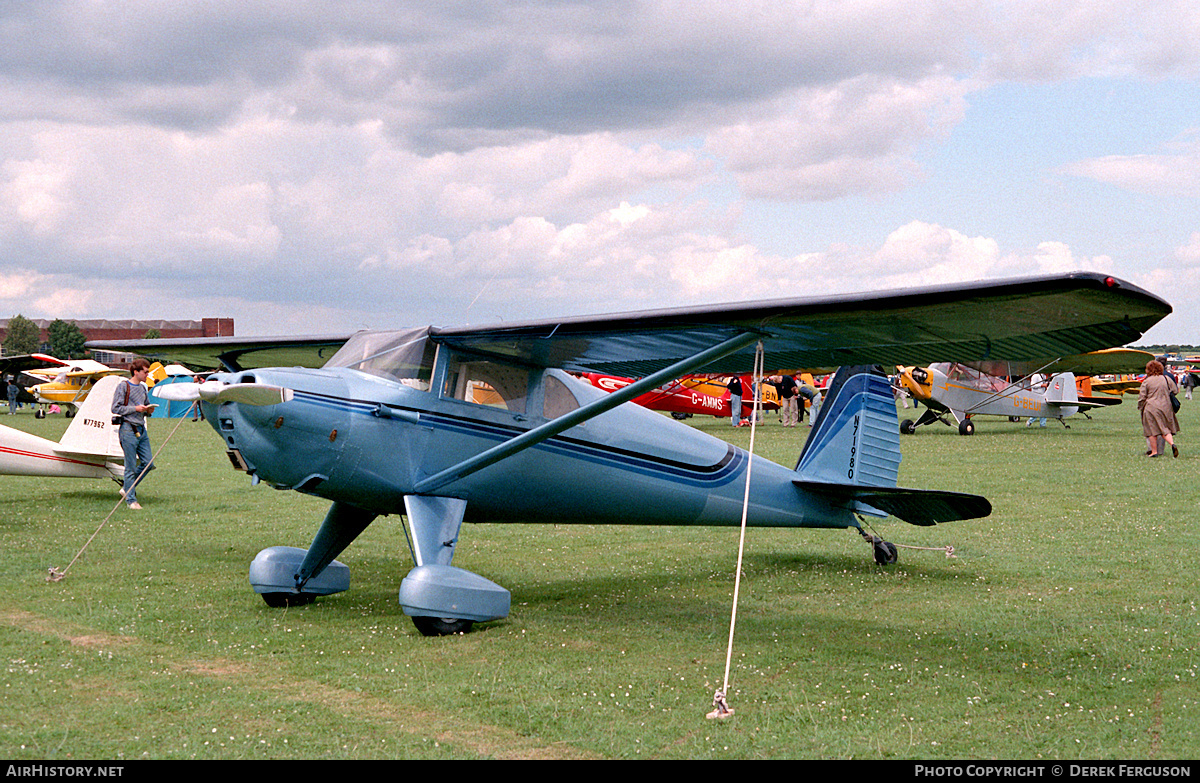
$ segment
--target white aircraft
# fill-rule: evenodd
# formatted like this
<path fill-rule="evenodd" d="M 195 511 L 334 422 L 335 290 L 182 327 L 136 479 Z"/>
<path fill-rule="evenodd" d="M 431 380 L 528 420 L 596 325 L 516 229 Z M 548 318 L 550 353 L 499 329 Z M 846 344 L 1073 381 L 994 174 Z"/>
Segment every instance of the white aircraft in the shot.
<path fill-rule="evenodd" d="M 112 423 L 111 404 L 116 388 L 125 379 L 110 375 L 98 380 L 61 439 L 58 443 L 0 424 L 0 474 L 9 475 L 90 478 L 112 478 L 119 481 L 123 476 L 123 455 L 118 441 L 117 428 Z"/>

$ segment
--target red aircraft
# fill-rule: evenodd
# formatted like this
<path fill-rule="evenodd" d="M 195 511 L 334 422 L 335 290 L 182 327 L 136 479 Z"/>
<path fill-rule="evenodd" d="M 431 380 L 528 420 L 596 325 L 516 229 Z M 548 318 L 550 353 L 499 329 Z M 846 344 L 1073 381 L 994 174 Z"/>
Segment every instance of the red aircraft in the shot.
<path fill-rule="evenodd" d="M 708 415 L 716 417 L 731 417 L 730 394 L 726 385 L 727 377 L 687 376 L 666 384 L 638 397 L 633 398 L 633 402 L 653 410 L 668 412 L 676 419 L 683 419 L 692 415 Z M 584 373 L 579 376 L 601 390 L 611 393 L 633 382 L 636 379 L 593 373 Z M 762 405 L 764 410 L 775 410 L 779 408 L 778 392 L 771 383 L 762 383 Z M 742 417 L 748 416 L 753 412 L 754 398 L 748 393 L 743 396 Z M 752 375 L 740 376 L 745 390 L 752 389 Z"/>

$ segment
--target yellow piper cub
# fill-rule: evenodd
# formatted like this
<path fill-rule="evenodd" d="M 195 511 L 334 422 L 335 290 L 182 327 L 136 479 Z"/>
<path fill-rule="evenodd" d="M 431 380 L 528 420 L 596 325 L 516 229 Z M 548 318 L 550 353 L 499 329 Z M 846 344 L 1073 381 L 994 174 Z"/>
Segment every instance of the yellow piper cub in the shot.
<path fill-rule="evenodd" d="M 1131 349 L 1109 349 L 1081 355 L 1015 362 L 989 360 L 965 363 L 941 362 L 924 367 L 898 367 L 902 386 L 927 408 L 918 420 L 906 419 L 899 424 L 902 433 L 911 434 L 920 426 L 936 422 L 954 426 L 947 417 L 952 417 L 961 435 L 974 434 L 973 417 L 979 415 L 1005 416 L 1014 421 L 1021 418 L 1058 420 L 1066 428 L 1065 418 L 1087 409 L 1119 404 L 1120 398 L 1079 397 L 1074 372 L 1089 375 L 1145 365 L 1154 355 Z"/>
<path fill-rule="evenodd" d="M 26 387 L 38 402 L 45 405 L 56 404 L 63 408 L 68 418 L 73 416 L 100 379 L 109 376 L 129 376 L 127 371 L 113 368 L 90 359 L 68 360 L 67 366 L 25 371 L 25 375 L 44 380 Z M 155 362 L 151 367 L 147 383 L 150 387 L 167 376 L 161 363 Z"/>

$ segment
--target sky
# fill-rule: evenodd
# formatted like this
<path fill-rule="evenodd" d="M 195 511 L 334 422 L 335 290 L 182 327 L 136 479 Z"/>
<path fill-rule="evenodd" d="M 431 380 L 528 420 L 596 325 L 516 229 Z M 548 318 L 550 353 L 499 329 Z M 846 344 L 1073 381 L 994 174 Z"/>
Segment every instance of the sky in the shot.
<path fill-rule="evenodd" d="M 188 319 L 233 317 L 239 335 L 316 334 L 425 325 L 477 324 L 779 297 L 803 297 L 1083 270 L 1115 275 L 1165 298 L 1176 310 L 1138 343 L 1200 343 L 1200 4 L 1191 0 L 807 0 L 428 2 L 0 0 L 0 317 Z"/>

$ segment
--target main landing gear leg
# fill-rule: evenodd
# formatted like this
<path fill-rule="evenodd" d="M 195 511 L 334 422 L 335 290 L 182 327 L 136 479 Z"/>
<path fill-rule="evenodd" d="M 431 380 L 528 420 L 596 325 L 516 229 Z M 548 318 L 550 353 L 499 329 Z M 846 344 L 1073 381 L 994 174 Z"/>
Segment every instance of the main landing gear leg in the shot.
<path fill-rule="evenodd" d="M 301 606 L 312 602 L 318 596 L 344 591 L 349 588 L 349 569 L 334 559 L 376 518 L 377 514 L 344 503 L 334 503 L 308 550 L 279 546 L 261 550 L 250 566 L 250 583 L 270 607 Z"/>
<path fill-rule="evenodd" d="M 911 419 L 906 419 L 900 422 L 900 432 L 903 434 L 913 434 L 917 427 L 923 426 L 935 422 L 940 422 L 944 424 L 949 425 L 942 414 L 937 412 L 927 406 L 919 418 L 915 422 Z"/>
<path fill-rule="evenodd" d="M 510 592 L 476 574 L 450 565 L 466 508 L 466 501 L 452 498 L 413 495 L 405 497 L 406 514 L 411 532 L 410 542 L 415 566 L 401 583 L 399 602 L 405 614 L 410 616 L 422 635 L 431 636 L 465 633 L 477 622 L 499 619 L 508 615 L 510 604 Z"/>

